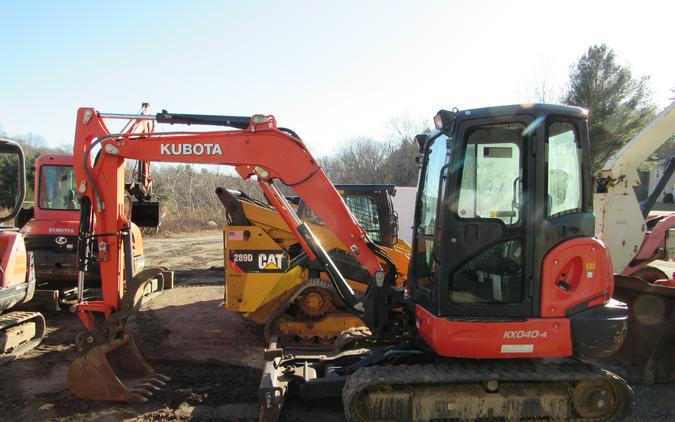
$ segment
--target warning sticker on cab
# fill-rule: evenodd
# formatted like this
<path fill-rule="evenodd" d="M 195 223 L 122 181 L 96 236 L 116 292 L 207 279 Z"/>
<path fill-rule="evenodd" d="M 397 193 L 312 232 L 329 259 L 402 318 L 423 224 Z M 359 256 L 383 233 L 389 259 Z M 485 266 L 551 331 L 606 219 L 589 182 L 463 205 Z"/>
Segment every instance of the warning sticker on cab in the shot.
<path fill-rule="evenodd" d="M 236 265 L 242 272 L 286 272 L 289 267 L 289 256 L 285 253 L 278 250 L 229 250 L 229 259 L 230 263 Z"/>
<path fill-rule="evenodd" d="M 502 344 L 501 347 L 501 353 L 532 353 L 534 349 L 534 344 Z"/>

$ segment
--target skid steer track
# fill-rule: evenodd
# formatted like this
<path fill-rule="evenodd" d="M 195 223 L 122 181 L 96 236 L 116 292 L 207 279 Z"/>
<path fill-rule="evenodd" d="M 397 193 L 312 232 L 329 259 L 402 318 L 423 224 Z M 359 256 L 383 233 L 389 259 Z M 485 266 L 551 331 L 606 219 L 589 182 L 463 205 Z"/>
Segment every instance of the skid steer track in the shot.
<path fill-rule="evenodd" d="M 540 363 L 525 361 L 491 362 L 463 362 L 446 364 L 378 366 L 362 368 L 349 377 L 343 390 L 343 399 L 345 415 L 349 421 L 437 421 L 482 420 L 525 421 L 537 420 L 586 422 L 621 421 L 630 415 L 633 405 L 633 392 L 623 379 L 609 372 L 585 363 L 571 360 L 560 363 Z"/>

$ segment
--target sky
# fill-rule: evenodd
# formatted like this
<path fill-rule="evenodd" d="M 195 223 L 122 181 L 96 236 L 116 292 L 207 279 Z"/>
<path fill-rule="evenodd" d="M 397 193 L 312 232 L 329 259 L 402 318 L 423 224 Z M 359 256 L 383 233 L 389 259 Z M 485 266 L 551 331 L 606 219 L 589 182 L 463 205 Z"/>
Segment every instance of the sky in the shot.
<path fill-rule="evenodd" d="M 636 76 L 650 76 L 654 103 L 663 109 L 675 94 L 675 59 L 672 30 L 675 2 L 662 1 L 478 1 L 275 1 L 105 1 L 0 1 L 0 130 L 10 135 L 39 134 L 53 147 L 72 143 L 77 108 L 87 106 L 109 113 L 137 113 L 142 102 L 149 102 L 155 111 L 231 115 L 274 114 L 280 126 L 292 128 L 301 135 L 315 155 L 328 155 L 347 139 L 364 136 L 385 139 L 391 134 L 390 123 L 404 118 L 431 123 L 433 116 L 440 108 L 467 108 L 532 101 L 535 86 L 544 81 L 557 99 L 565 87 L 571 65 L 593 44 L 607 43 Z"/>

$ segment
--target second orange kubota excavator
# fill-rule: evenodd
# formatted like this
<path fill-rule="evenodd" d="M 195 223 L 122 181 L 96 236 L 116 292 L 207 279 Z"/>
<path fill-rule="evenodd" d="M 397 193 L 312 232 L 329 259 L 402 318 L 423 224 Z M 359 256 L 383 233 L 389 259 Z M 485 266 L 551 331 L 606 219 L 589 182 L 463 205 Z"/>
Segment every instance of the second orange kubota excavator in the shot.
<path fill-rule="evenodd" d="M 450 112 L 442 109 L 435 118 L 436 131 L 417 138 L 422 158 L 410 271 L 404 288 L 396 286 L 396 265 L 364 232 L 303 142 L 293 131 L 277 127 L 274 116 L 256 115 L 248 117 L 161 113 L 151 116 L 109 114 L 83 107 L 77 114 L 74 159 L 78 190 L 81 196 L 80 245 L 94 238 L 98 246 L 103 299 L 76 303 L 77 314 L 87 329 L 77 339 L 82 354 L 70 365 L 68 377 L 70 389 L 78 398 L 141 402 L 168 381 L 144 360 L 126 328 L 126 321 L 141 304 L 143 285 L 161 270 L 150 268 L 133 275 L 129 209 L 124 202 L 124 160 L 232 165 L 244 180 L 255 176 L 262 191 L 296 236 L 305 254 L 325 272 L 346 308 L 362 320 L 373 335 L 344 345 L 343 349 L 331 354 L 289 349 L 273 341 L 265 354 L 266 362 L 260 387 L 261 420 L 277 420 L 286 395 L 295 393 L 305 398 L 342 397 L 347 420 L 417 420 L 501 418 L 508 420 L 540 419 L 596 421 L 626 416 L 632 409 L 632 391 L 621 377 L 577 359 L 611 354 L 622 344 L 628 310 L 611 299 L 614 282 L 607 248 L 594 237 L 586 112 L 580 108 L 548 105 L 517 105 Z M 370 276 L 365 294 L 356 295 L 330 257 L 273 183 L 277 179 L 292 188 L 348 249 Z M 109 133 L 105 119 L 149 119 L 159 123 L 225 126 L 232 130 L 135 134 Z M 79 260 L 82 266 L 92 258 L 82 249 Z"/>

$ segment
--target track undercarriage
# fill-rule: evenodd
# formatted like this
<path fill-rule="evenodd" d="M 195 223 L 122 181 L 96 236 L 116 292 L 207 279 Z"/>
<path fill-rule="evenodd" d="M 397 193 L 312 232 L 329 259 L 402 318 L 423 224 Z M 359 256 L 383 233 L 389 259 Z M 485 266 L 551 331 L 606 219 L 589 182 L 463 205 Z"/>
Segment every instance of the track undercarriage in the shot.
<path fill-rule="evenodd" d="M 515 421 L 589 421 L 621 420 L 630 414 L 633 406 L 633 392 L 624 380 L 612 373 L 576 359 L 557 359 L 477 360 L 441 358 L 418 344 L 399 341 L 396 345 L 377 342 L 371 337 L 363 336 L 351 337 L 349 332 L 336 340 L 343 348 L 329 353 L 312 352 L 291 347 L 282 350 L 273 342 L 266 351 L 266 363 L 259 391 L 262 421 L 278 421 L 286 396 L 296 396 L 306 400 L 329 398 L 342 399 L 346 418 L 350 421 L 474 421 L 480 420 Z"/>

